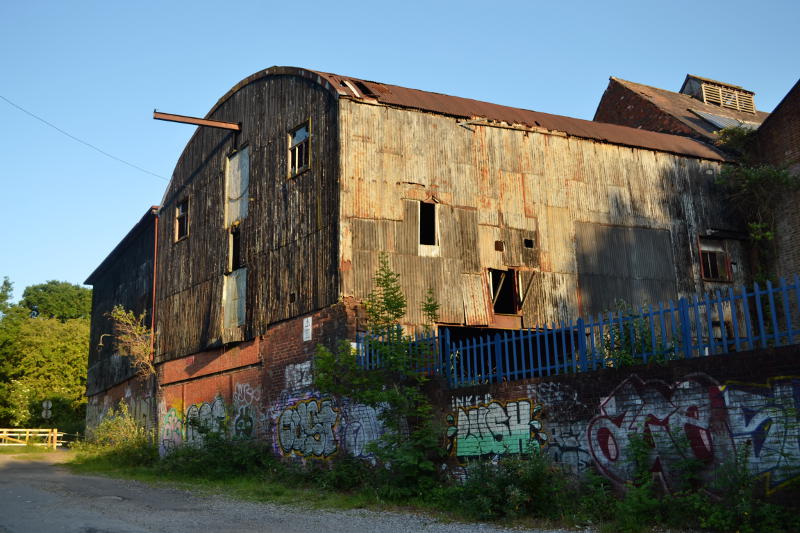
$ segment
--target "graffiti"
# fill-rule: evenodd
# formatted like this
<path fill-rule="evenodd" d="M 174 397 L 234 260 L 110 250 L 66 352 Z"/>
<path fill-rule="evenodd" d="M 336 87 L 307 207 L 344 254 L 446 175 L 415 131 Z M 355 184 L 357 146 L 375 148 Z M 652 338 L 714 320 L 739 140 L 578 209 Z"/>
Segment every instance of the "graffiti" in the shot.
<path fill-rule="evenodd" d="M 258 433 L 256 430 L 257 417 L 261 396 L 260 388 L 254 388 L 250 385 L 245 383 L 236 384 L 236 388 L 233 395 L 233 407 L 234 411 L 233 426 L 233 437 L 237 439 L 244 439 L 251 438 Z"/>
<path fill-rule="evenodd" d="M 590 421 L 587 431 L 587 437 L 591 455 L 601 472 L 614 482 L 621 483 L 634 478 L 636 466 L 628 454 L 633 435 L 638 435 L 650 450 L 644 466 L 657 475 L 668 490 L 680 485 L 682 472 L 688 460 L 702 466 L 701 477 L 709 478 L 733 446 L 724 417 L 724 402 L 717 383 L 705 374 L 695 374 L 671 386 L 662 381 L 644 381 L 634 375 L 624 381 L 600 404 L 600 414 Z"/>
<path fill-rule="evenodd" d="M 301 363 L 287 365 L 285 369 L 285 382 L 286 386 L 289 391 L 296 391 L 310 387 L 313 382 L 313 378 L 311 366 L 311 360 Z"/>
<path fill-rule="evenodd" d="M 186 415 L 186 442 L 193 444 L 203 444 L 203 433 L 222 433 L 225 429 L 226 412 L 223 397 L 217 396 L 211 404 L 204 402 L 200 404 L 191 405 L 187 410 Z"/>
<path fill-rule="evenodd" d="M 384 434 L 386 430 L 380 416 L 386 406 L 373 407 L 355 403 L 351 404 L 345 403 L 341 409 L 341 427 L 340 431 L 342 444 L 345 450 L 353 456 L 372 459 L 374 455 L 366 448 L 369 444 L 376 441 Z"/>
<path fill-rule="evenodd" d="M 162 457 L 166 455 L 171 451 L 181 445 L 183 441 L 183 422 L 178 412 L 175 408 L 171 408 L 164 416 L 159 437 L 159 452 Z"/>
<path fill-rule="evenodd" d="M 771 493 L 783 487 L 800 476 L 800 402 L 800 377 L 790 377 L 772 378 L 766 385 L 756 384 L 728 383 L 722 387 L 732 437 L 737 442 L 737 448 L 746 447 L 749 469 L 752 474 L 764 477 L 767 491 Z"/>
<path fill-rule="evenodd" d="M 548 434 L 547 445 L 544 450 L 552 459 L 555 463 L 559 463 L 561 467 L 576 473 L 580 473 L 590 469 L 593 463 L 586 439 L 585 423 L 581 422 L 565 423 L 560 422 L 556 423 L 547 423 Z"/>
<path fill-rule="evenodd" d="M 487 393 L 482 395 L 476 395 L 454 396 L 451 400 L 451 406 L 453 410 L 466 407 L 470 407 L 481 404 L 489 404 L 493 399 L 491 394 Z"/>
<path fill-rule="evenodd" d="M 586 405 L 579 400 L 577 391 L 572 386 L 555 382 L 544 382 L 528 385 L 527 389 L 528 397 L 535 400 L 537 404 L 548 406 L 548 412 L 551 418 L 557 418 L 561 420 L 565 418 L 569 418 L 573 419 L 581 413 L 586 411 Z"/>
<path fill-rule="evenodd" d="M 304 456 L 327 457 L 337 452 L 338 448 L 334 433 L 334 429 L 339 417 L 337 410 L 332 407 L 332 401 L 328 399 L 323 400 L 309 398 L 284 409 L 279 418 L 277 430 L 280 450 L 285 454 L 293 454 Z"/>
<path fill-rule="evenodd" d="M 531 400 L 523 399 L 504 404 L 498 401 L 457 409 L 454 415 L 448 415 L 448 451 L 459 458 L 512 453 L 523 453 L 539 450 L 547 440 L 547 436 L 542 430 L 542 422 L 536 418 L 541 414 L 541 406 L 533 407 Z"/>

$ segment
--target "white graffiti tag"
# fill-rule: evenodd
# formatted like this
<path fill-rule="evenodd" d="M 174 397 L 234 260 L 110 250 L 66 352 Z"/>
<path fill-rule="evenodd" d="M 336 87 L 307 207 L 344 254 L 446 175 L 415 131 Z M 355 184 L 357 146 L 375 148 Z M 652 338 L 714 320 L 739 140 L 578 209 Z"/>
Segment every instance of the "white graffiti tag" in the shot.
<path fill-rule="evenodd" d="M 279 445 L 284 454 L 294 454 L 305 456 L 327 457 L 335 453 L 338 448 L 334 433 L 334 428 L 339 416 L 332 406 L 331 400 L 321 400 L 313 399 L 303 400 L 284 410 L 280 416 L 278 428 Z"/>

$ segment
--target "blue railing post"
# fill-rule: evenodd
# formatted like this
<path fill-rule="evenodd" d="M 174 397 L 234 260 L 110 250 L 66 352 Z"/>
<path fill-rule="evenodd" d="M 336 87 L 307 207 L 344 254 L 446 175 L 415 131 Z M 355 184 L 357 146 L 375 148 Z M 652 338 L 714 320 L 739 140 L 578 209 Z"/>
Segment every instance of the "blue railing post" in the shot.
<path fill-rule="evenodd" d="M 588 367 L 587 360 L 587 351 L 585 331 L 585 326 L 583 318 L 579 317 L 576 322 L 576 327 L 578 334 L 579 362 L 580 371 L 586 371 Z"/>
<path fill-rule="evenodd" d="M 451 380 L 451 368 L 450 368 L 452 348 L 450 344 L 450 336 L 448 327 L 443 329 L 439 337 L 439 359 L 440 371 L 444 375 L 448 385 L 452 385 Z"/>
<path fill-rule="evenodd" d="M 684 298 L 680 298 L 678 303 L 679 305 L 679 317 L 681 324 L 681 331 L 683 350 L 685 359 L 690 359 L 692 356 L 692 344 L 691 327 L 688 301 Z"/>
<path fill-rule="evenodd" d="M 501 335 L 497 332 L 494 337 L 494 341 L 493 348 L 497 370 L 498 381 L 502 381 L 504 374 L 503 366 L 502 345 Z"/>

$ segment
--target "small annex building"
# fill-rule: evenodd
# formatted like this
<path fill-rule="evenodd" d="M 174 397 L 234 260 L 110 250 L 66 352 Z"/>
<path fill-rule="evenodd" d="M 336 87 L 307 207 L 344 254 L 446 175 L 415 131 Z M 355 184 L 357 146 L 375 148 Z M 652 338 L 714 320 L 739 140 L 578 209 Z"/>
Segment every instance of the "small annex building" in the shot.
<path fill-rule="evenodd" d="M 369 294 L 380 253 L 385 253 L 400 279 L 410 306 L 403 324 L 411 331 L 423 323 L 418 304 L 430 287 L 441 306 L 438 328 L 447 328 L 457 337 L 478 331 L 536 327 L 607 310 L 620 300 L 635 305 L 665 301 L 746 280 L 739 221 L 731 219 L 713 185 L 725 158 L 699 135 L 681 136 L 548 114 L 300 68 L 272 66 L 237 83 L 207 112 L 206 119 L 240 125 L 238 131 L 199 126 L 179 158 L 159 208 L 151 208 L 86 282 L 94 286 L 89 372 L 89 428 L 99 421 L 107 408 L 122 399 L 137 403 L 138 417 L 158 431 L 163 450 L 200 438 L 187 420 L 198 420 L 236 436 L 270 439 L 277 454 L 326 456 L 344 452 L 359 455 L 381 431 L 374 412 L 363 406 L 349 408 L 346 399 L 322 399 L 314 391 L 311 369 L 315 345 L 354 337 L 364 324 L 358 303 Z M 111 324 L 104 315 L 118 304 L 145 315 L 154 329 L 155 381 L 137 382 L 125 360 L 115 352 Z M 628 84 L 611 80 L 617 90 L 634 95 Z M 321 434 L 308 420 L 330 429 Z"/>

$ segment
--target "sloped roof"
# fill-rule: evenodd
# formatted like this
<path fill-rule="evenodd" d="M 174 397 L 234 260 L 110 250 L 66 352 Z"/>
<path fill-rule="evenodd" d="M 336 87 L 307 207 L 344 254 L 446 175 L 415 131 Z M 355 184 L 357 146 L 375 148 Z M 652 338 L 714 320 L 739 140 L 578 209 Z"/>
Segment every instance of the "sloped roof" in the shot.
<path fill-rule="evenodd" d="M 640 84 L 614 77 L 610 77 L 612 81 L 616 82 L 641 96 L 656 106 L 664 112 L 674 117 L 706 139 L 712 140 L 716 139 L 715 133 L 719 128 L 701 117 L 696 111 L 714 115 L 739 122 L 751 123 L 759 126 L 770 114 L 763 111 L 756 111 L 755 115 L 747 112 L 737 111 L 706 103 L 689 95 Z M 695 75 L 691 77 L 701 79 Z"/>
<path fill-rule="evenodd" d="M 396 107 L 413 109 L 467 119 L 478 119 L 494 122 L 560 132 L 571 136 L 632 147 L 642 148 L 719 161 L 726 160 L 725 156 L 714 148 L 701 142 L 685 137 L 648 131 L 629 127 L 602 123 L 506 106 L 465 98 L 409 88 L 346 76 L 294 67 L 274 66 L 256 73 L 244 79 L 227 92 L 208 113 L 207 118 L 226 100 L 242 87 L 266 76 L 287 75 L 303 77 L 326 88 L 338 97 Z"/>
<path fill-rule="evenodd" d="M 645 148 L 712 160 L 725 160 L 724 156 L 711 147 L 694 140 L 674 135 L 652 132 L 630 127 L 608 124 L 500 105 L 476 100 L 371 81 L 328 73 L 316 72 L 342 93 L 351 98 L 375 102 L 392 106 L 415 109 L 469 119 L 484 119 L 489 121 L 538 128 L 565 133 L 572 136 L 633 147 Z"/>

